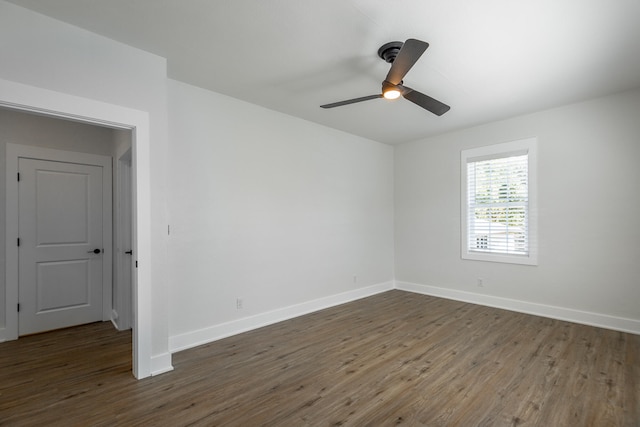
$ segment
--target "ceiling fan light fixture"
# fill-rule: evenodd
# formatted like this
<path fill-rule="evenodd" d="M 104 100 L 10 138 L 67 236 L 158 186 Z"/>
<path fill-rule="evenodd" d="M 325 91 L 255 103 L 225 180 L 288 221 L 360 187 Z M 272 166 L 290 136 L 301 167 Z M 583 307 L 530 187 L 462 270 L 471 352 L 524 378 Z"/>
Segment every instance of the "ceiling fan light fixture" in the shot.
<path fill-rule="evenodd" d="M 398 89 L 387 89 L 383 94 L 383 98 L 391 100 L 396 99 L 400 97 L 401 93 Z"/>

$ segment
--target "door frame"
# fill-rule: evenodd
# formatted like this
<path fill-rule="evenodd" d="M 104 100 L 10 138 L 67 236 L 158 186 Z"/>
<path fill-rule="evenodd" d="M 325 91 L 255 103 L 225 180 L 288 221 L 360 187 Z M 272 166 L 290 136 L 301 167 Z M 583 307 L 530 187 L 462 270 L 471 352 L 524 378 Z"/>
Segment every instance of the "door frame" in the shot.
<path fill-rule="evenodd" d="M 131 206 L 132 202 L 131 191 L 131 148 L 129 148 L 114 161 L 115 167 L 115 180 L 116 186 L 114 193 L 115 211 L 115 226 L 114 235 L 115 245 L 113 249 L 115 273 L 113 280 L 112 310 L 111 319 L 118 330 L 131 329 L 131 294 L 132 268 L 124 268 L 129 266 L 133 267 L 132 256 L 125 253 L 126 250 L 131 250 L 132 230 L 131 225 L 132 217 Z"/>
<path fill-rule="evenodd" d="M 171 370 L 170 358 L 160 366 L 152 360 L 152 333 L 151 312 L 152 304 L 151 281 L 151 212 L 150 177 L 150 138 L 149 113 L 142 111 L 14 82 L 0 79 L 0 106 L 11 109 L 118 129 L 131 131 L 132 139 L 133 249 L 138 266 L 133 277 L 133 359 L 132 370 L 135 377 L 139 379 L 150 376 L 153 372 L 162 372 Z M 9 289 L 17 289 L 9 283 L 16 283 L 15 268 L 17 264 L 16 248 L 7 232 L 6 275 L 6 291 L 7 306 L 5 328 L 0 331 L 0 340 L 17 339 L 17 311 L 10 315 L 16 309 L 16 305 L 9 305 L 10 299 L 17 305 L 17 295 L 9 293 Z"/>
<path fill-rule="evenodd" d="M 102 283 L 102 321 L 110 320 L 111 306 L 113 259 L 112 240 L 112 158 L 107 156 L 68 151 L 18 144 L 6 143 L 6 193 L 5 197 L 6 209 L 6 224 L 7 254 L 10 245 L 13 241 L 13 252 L 19 252 L 15 241 L 18 237 L 20 207 L 18 194 L 19 186 L 16 176 L 18 172 L 19 159 L 24 158 L 57 162 L 87 165 L 101 167 L 103 172 L 102 189 L 102 246 L 104 250 L 102 257 L 103 262 Z M 12 300 L 19 295 L 19 276 L 14 270 L 9 273 L 9 269 L 19 269 L 19 262 L 7 267 L 7 277 L 15 275 L 18 280 L 6 281 L 6 293 L 7 319 L 11 316 L 16 316 L 16 321 L 9 322 L 19 328 L 17 320 L 18 315 L 16 310 L 10 310 L 11 307 L 15 307 L 19 301 Z M 12 254 L 12 258 L 15 257 L 19 261 L 18 254 Z"/>

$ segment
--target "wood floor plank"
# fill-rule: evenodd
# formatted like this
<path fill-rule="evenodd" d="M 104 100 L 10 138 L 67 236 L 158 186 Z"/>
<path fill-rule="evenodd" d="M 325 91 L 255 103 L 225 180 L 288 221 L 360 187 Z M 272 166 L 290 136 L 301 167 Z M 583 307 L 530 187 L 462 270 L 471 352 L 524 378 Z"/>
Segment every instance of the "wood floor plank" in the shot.
<path fill-rule="evenodd" d="M 46 425 L 111 426 L 115 425 L 228 426 L 392 426 L 640 426 L 640 336 L 399 291 L 391 291 L 173 354 L 174 371 L 138 382 L 131 374 L 131 333 L 115 331 L 109 323 L 98 323 L 24 338 L 0 345 L 0 425 L 15 426 Z"/>

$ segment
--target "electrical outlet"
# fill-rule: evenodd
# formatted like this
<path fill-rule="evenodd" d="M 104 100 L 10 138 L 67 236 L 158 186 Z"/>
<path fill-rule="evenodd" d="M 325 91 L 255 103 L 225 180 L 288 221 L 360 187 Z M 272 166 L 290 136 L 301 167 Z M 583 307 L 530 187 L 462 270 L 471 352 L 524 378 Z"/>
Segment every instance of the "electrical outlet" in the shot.
<path fill-rule="evenodd" d="M 484 279 L 482 278 L 478 278 L 477 281 L 477 286 L 480 287 L 484 287 Z"/>
<path fill-rule="evenodd" d="M 241 298 L 237 298 L 236 303 L 236 307 L 238 310 L 243 309 L 243 299 Z"/>

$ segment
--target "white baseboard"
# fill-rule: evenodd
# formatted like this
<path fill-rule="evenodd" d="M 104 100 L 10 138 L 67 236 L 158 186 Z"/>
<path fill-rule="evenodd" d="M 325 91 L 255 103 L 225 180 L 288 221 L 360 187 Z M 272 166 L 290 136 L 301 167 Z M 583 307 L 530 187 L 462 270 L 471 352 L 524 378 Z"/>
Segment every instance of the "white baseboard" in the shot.
<path fill-rule="evenodd" d="M 252 316 L 212 326 L 202 329 L 178 335 L 169 337 L 169 349 L 171 353 L 194 347 L 241 333 L 293 318 L 324 309 L 391 290 L 395 287 L 392 281 L 371 286 L 330 296 Z"/>
<path fill-rule="evenodd" d="M 153 376 L 168 372 L 173 370 L 172 362 L 171 357 L 171 353 L 165 353 L 158 355 L 151 357 L 151 375 Z"/>
<path fill-rule="evenodd" d="M 608 315 L 554 306 L 540 304 L 506 298 L 487 295 L 427 285 L 396 281 L 395 289 L 465 302 L 545 317 L 625 332 L 635 334 L 640 334 L 640 320 L 617 317 Z"/>
<path fill-rule="evenodd" d="M 111 313 L 110 321 L 112 323 L 116 330 L 121 330 L 118 324 L 118 319 L 119 317 L 117 312 L 114 308 Z"/>

